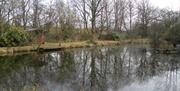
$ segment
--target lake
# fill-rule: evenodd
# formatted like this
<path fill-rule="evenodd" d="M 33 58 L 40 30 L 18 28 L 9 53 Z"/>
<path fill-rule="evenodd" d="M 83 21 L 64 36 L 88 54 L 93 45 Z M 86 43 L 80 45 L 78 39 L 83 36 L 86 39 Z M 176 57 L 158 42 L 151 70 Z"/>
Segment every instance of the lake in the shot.
<path fill-rule="evenodd" d="M 30 53 L 18 55 L 4 56 L 0 56 L 0 91 L 180 91 L 180 56 L 177 54 L 168 54 L 170 55 L 162 54 L 157 54 L 153 53 L 149 47 L 145 46 L 116 46 L 114 47 L 98 47 L 90 48 L 68 49 L 59 51 L 43 53 Z"/>

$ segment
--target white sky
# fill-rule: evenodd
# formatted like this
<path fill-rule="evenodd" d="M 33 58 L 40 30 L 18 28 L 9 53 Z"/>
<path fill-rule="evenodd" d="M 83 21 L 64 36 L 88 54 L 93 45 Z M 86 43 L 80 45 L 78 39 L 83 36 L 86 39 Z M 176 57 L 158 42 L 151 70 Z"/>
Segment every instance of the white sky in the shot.
<path fill-rule="evenodd" d="M 160 8 L 168 8 L 173 10 L 178 11 L 180 10 L 180 0 L 150 0 L 151 3 L 153 3 L 151 4 Z"/>
<path fill-rule="evenodd" d="M 161 8 L 168 8 L 176 11 L 180 11 L 180 0 L 149 0 L 153 6 Z M 41 0 L 43 1 L 47 3 L 48 2 L 53 0 Z M 66 1 L 68 0 L 63 0 Z"/>

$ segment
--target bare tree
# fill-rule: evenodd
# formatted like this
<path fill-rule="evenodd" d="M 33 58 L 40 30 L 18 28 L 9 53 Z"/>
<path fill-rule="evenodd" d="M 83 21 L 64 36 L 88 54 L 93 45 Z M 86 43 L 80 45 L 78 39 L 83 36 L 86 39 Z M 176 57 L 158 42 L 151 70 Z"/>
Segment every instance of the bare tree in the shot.
<path fill-rule="evenodd" d="M 106 0 L 104 0 L 104 4 L 105 18 L 106 26 L 106 30 L 110 30 L 111 23 L 111 19 L 113 8 L 111 7 L 112 5 L 112 1 Z"/>
<path fill-rule="evenodd" d="M 38 22 L 40 15 L 40 14 L 42 10 L 40 3 L 41 0 L 33 0 L 33 8 L 32 6 L 33 12 L 33 17 L 32 15 L 33 19 L 33 27 L 35 28 L 39 27 L 40 24 Z"/>
<path fill-rule="evenodd" d="M 48 6 L 50 7 L 46 8 L 45 7 L 44 18 L 44 26 L 45 30 L 49 31 L 53 25 L 54 21 L 53 20 L 55 16 L 55 10 L 54 3 L 51 1 Z"/>
<path fill-rule="evenodd" d="M 125 4 L 126 4 L 125 0 L 114 0 L 114 17 L 115 21 L 114 19 L 115 24 L 114 27 L 115 25 L 114 30 L 117 31 L 122 31 L 123 26 L 125 21 Z"/>
<path fill-rule="evenodd" d="M 20 3 L 21 19 L 22 19 L 23 27 L 25 30 L 27 26 L 28 16 L 30 8 L 29 4 L 30 6 L 30 0 L 21 0 Z"/>
<path fill-rule="evenodd" d="M 152 15 L 154 11 L 153 7 L 150 5 L 149 0 L 141 0 L 138 5 L 137 10 L 138 8 L 138 20 L 141 30 L 140 28 L 141 32 L 141 37 L 146 37 L 148 33 L 148 27 L 153 19 L 153 16 Z"/>
<path fill-rule="evenodd" d="M 81 17 L 82 17 L 83 21 L 83 23 L 84 29 L 88 29 L 88 17 L 89 13 L 87 9 L 87 0 L 71 0 L 74 2 L 73 5 L 74 6 L 75 6 L 78 11 L 79 12 Z"/>
<path fill-rule="evenodd" d="M 109 30 L 110 28 L 111 12 L 112 14 L 113 8 L 111 7 L 112 3 L 112 2 L 108 0 L 102 0 L 101 5 L 102 9 L 103 8 L 100 13 L 100 21 L 101 25 L 100 23 L 101 30 Z"/>
<path fill-rule="evenodd" d="M 3 17 L 5 10 L 5 8 L 4 8 L 6 4 L 6 0 L 1 0 L 0 3 L 0 32 L 2 33 L 4 29 L 3 24 L 4 26 L 4 15 Z"/>
<path fill-rule="evenodd" d="M 56 10 L 55 8 L 58 19 L 58 23 L 60 24 L 58 24 L 62 31 L 64 31 L 65 21 L 65 3 L 61 0 L 57 0 L 55 6 Z"/>
<path fill-rule="evenodd" d="M 2 32 L 8 29 L 9 27 L 9 25 L 11 18 L 12 15 L 11 14 L 14 9 L 14 5 L 12 4 L 13 0 L 1 0 L 0 3 L 0 31 Z"/>
<path fill-rule="evenodd" d="M 89 7 L 91 16 L 91 27 L 93 32 L 95 32 L 96 26 L 96 20 L 104 6 L 102 6 L 99 4 L 103 1 L 101 0 L 88 0 L 87 5 Z"/>
<path fill-rule="evenodd" d="M 129 24 L 128 22 L 129 28 L 128 30 L 131 32 L 132 32 L 132 30 L 133 18 L 135 14 L 134 12 L 135 10 L 135 4 L 134 6 L 135 0 L 128 0 L 127 6 L 128 16 Z"/>

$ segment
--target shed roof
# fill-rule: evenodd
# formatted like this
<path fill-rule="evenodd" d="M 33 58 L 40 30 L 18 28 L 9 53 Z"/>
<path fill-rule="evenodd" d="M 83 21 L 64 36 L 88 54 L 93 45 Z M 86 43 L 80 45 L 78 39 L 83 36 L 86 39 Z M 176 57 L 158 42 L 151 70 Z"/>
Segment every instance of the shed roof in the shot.
<path fill-rule="evenodd" d="M 30 32 L 39 31 L 45 31 L 43 29 L 39 28 L 33 28 L 25 30 L 26 32 Z"/>

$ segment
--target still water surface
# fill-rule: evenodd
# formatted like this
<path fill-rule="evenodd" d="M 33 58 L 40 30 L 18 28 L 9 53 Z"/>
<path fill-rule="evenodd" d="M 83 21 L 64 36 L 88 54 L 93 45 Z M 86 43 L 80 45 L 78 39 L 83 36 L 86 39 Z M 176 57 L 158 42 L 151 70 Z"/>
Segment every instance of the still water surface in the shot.
<path fill-rule="evenodd" d="M 125 46 L 121 47 L 111 47 L 89 48 L 75 49 L 58 51 L 54 52 L 44 53 L 39 54 L 37 53 L 26 54 L 13 56 L 0 56 L 0 91 L 47 91 L 180 91 L 180 56 L 176 54 L 171 55 L 159 54 L 153 54 L 147 47 L 133 46 Z"/>

